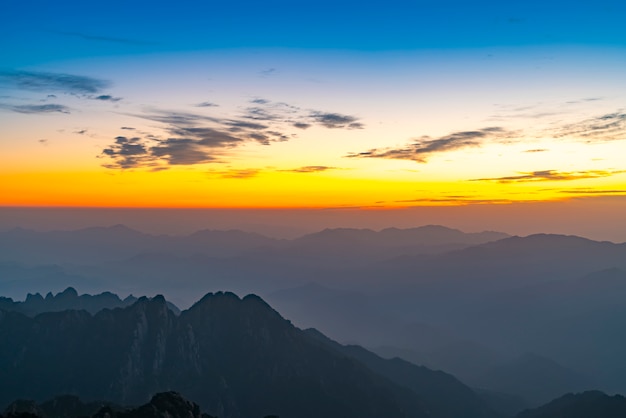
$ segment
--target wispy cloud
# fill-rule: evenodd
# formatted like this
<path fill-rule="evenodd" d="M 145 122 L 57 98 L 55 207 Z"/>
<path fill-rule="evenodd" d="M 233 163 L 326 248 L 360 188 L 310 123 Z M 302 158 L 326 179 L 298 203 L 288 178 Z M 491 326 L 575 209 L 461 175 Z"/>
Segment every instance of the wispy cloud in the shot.
<path fill-rule="evenodd" d="M 31 104 L 25 105 L 8 105 L 2 104 L 0 107 L 19 113 L 28 114 L 43 114 L 58 113 L 69 114 L 71 110 L 66 106 L 58 104 L 41 104 L 35 105 Z"/>
<path fill-rule="evenodd" d="M 587 141 L 609 141 L 626 139 L 626 113 L 618 110 L 617 112 L 609 113 L 595 117 L 586 119 L 579 122 L 567 124 L 558 128 L 547 132 L 557 138 L 569 137 L 583 139 Z"/>
<path fill-rule="evenodd" d="M 321 172 L 329 170 L 334 170 L 338 168 L 336 167 L 318 165 L 314 165 L 316 166 L 305 166 L 297 168 L 286 170 L 282 170 L 280 171 L 295 173 L 314 173 Z"/>
<path fill-rule="evenodd" d="M 262 170 L 258 169 L 231 169 L 227 170 L 220 170 L 222 171 L 214 170 L 208 172 L 213 175 L 216 175 L 221 178 L 228 179 L 248 179 L 252 178 L 257 177 Z"/>
<path fill-rule="evenodd" d="M 469 181 L 486 181 L 502 183 L 527 182 L 558 181 L 566 181 L 595 178 L 607 177 L 625 172 L 624 170 L 618 171 L 591 170 L 587 171 L 569 172 L 565 172 L 554 170 L 542 170 L 540 171 L 524 172 L 514 176 L 508 176 L 492 178 L 487 178 L 473 179 Z"/>
<path fill-rule="evenodd" d="M 488 127 L 477 130 L 456 132 L 440 138 L 432 139 L 426 136 L 404 147 L 396 148 L 377 148 L 367 151 L 358 153 L 348 154 L 347 157 L 354 158 L 378 158 L 408 160 L 424 163 L 433 155 L 457 150 L 461 149 L 481 146 L 486 142 L 500 141 L 512 138 L 514 133 L 501 127 Z"/>
<path fill-rule="evenodd" d="M 451 197 L 433 198 L 419 198 L 415 199 L 397 200 L 393 203 L 403 203 L 426 204 L 424 205 L 433 204 L 438 205 L 443 203 L 456 204 L 506 204 L 513 203 L 515 200 L 507 199 L 488 199 L 465 197 L 457 197 L 449 196 Z"/>
<path fill-rule="evenodd" d="M 605 195 L 622 194 L 626 194 L 626 189 L 610 189 L 606 190 L 598 189 L 570 189 L 566 190 L 562 190 L 558 193 L 568 194 L 585 195 Z"/>
<path fill-rule="evenodd" d="M 60 73 L 25 71 L 6 71 L 0 73 L 0 84 L 9 85 L 20 89 L 43 92 L 54 91 L 61 91 L 66 93 L 81 94 L 95 94 L 106 88 L 110 85 L 109 81 L 85 76 Z"/>
<path fill-rule="evenodd" d="M 352 116 L 339 114 L 340 113 L 330 113 L 318 111 L 313 111 L 310 115 L 311 118 L 319 124 L 327 128 L 334 129 L 342 128 L 349 129 L 363 129 L 364 125 L 359 122 L 357 118 Z"/>
<path fill-rule="evenodd" d="M 194 107 L 201 107 L 199 108 L 206 107 L 218 107 L 219 105 L 212 102 L 206 101 L 194 105 Z"/>

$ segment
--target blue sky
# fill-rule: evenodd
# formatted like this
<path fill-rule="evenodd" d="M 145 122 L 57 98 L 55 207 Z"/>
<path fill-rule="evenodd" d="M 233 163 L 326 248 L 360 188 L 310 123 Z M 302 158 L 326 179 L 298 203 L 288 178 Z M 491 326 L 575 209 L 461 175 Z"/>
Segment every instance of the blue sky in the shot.
<path fill-rule="evenodd" d="M 553 45 L 622 46 L 626 44 L 626 33 L 623 29 L 626 5 L 623 1 L 568 2 L 558 1 L 407 1 L 363 2 L 331 1 L 301 2 L 289 1 L 233 2 L 219 1 L 66 1 L 4 0 L 0 6 L 1 23 L 0 46 L 3 52 L 2 66 L 23 66 L 54 60 L 110 55 L 234 48 L 300 48 L 375 51 L 426 49 L 448 49 Z"/>

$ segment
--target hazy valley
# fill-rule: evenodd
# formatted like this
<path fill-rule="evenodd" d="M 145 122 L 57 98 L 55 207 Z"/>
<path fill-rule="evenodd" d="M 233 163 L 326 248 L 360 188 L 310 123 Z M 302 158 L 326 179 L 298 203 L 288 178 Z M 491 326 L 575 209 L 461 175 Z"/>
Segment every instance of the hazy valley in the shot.
<path fill-rule="evenodd" d="M 221 417 L 284 416 L 356 416 L 513 417 L 526 408 L 535 408 L 569 392 L 600 390 L 609 393 L 626 393 L 626 340 L 622 318 L 626 313 L 626 245 L 561 235 L 510 236 L 497 232 L 467 233 L 439 226 L 386 230 L 328 229 L 288 241 L 240 231 L 202 231 L 186 236 L 151 235 L 120 226 L 43 233 L 19 228 L 0 232 L 0 320 L 3 370 L 2 406 L 22 397 L 41 403 L 62 394 L 78 395 L 83 401 L 108 401 L 123 405 L 144 405 L 155 393 L 173 390 L 199 405 L 203 412 Z"/>

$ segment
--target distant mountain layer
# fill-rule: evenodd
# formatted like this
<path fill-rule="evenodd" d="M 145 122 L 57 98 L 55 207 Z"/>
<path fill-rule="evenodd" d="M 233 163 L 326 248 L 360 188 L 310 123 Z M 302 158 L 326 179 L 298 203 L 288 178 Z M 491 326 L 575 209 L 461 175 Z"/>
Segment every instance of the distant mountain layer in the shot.
<path fill-rule="evenodd" d="M 621 418 L 626 417 L 626 398 L 620 395 L 610 396 L 598 391 L 587 391 L 587 392 L 576 394 L 568 394 L 552 401 L 547 404 L 535 409 L 525 411 L 517 415 L 517 418 Z"/>
<path fill-rule="evenodd" d="M 0 404 L 23 398 L 43 400 L 61 393 L 73 393 L 85 399 L 103 399 L 121 404 L 140 404 L 152 394 L 164 390 L 176 389 L 189 399 L 196 401 L 205 411 L 223 418 L 251 417 L 272 414 L 288 417 L 390 417 L 453 417 L 444 411 L 432 414 L 431 394 L 396 383 L 372 370 L 363 362 L 294 327 L 257 296 L 249 295 L 242 299 L 231 293 L 208 294 L 178 317 L 169 310 L 164 297 L 140 298 L 130 307 L 102 310 L 93 316 L 85 311 L 48 312 L 31 318 L 19 313 L 0 310 L 0 395 Z M 488 410 L 469 403 L 467 418 L 493 417 Z M 479 398 L 450 376 L 447 381 L 474 401 Z M 439 395 L 445 398 L 448 387 L 444 384 Z M 466 403 L 451 392 L 450 399 Z"/>
<path fill-rule="evenodd" d="M 0 261 L 13 261 L 32 264 L 63 263 L 88 264 L 129 258 L 143 253 L 159 253 L 175 255 L 186 255 L 203 254 L 213 257 L 230 257 L 258 253 L 270 254 L 276 251 L 292 254 L 302 253 L 336 255 L 335 250 L 340 249 L 343 256 L 382 253 L 385 257 L 405 254 L 441 252 L 505 238 L 506 234 L 494 232 L 466 233 L 441 226 L 429 226 L 407 229 L 386 229 L 378 232 L 367 229 L 329 229 L 293 240 L 282 240 L 266 237 L 259 234 L 233 230 L 204 230 L 185 236 L 152 235 L 133 230 L 122 225 L 109 227 L 95 227 L 72 231 L 60 231 L 40 232 L 19 228 L 0 232 Z"/>

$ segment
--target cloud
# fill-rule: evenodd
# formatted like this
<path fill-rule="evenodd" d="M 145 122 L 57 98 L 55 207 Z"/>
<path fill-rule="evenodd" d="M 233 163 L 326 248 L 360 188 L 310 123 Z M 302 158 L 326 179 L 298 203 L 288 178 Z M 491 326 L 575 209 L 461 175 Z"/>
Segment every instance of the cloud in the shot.
<path fill-rule="evenodd" d="M 250 140 L 248 137 L 231 132 L 225 127 L 219 127 L 227 122 L 218 119 L 189 113 L 167 112 L 153 112 L 153 113 L 135 116 L 165 124 L 163 129 L 166 136 L 162 137 L 148 134 L 143 137 L 127 138 L 123 136 L 116 137 L 114 143 L 103 150 L 102 155 L 109 158 L 114 162 L 103 165 L 108 168 L 126 169 L 145 168 L 150 168 L 174 165 L 193 165 L 220 161 L 224 154 L 223 150 L 233 148 Z M 212 127 L 205 124 L 212 124 L 218 126 Z"/>
<path fill-rule="evenodd" d="M 231 170 L 217 171 L 210 171 L 211 174 L 217 174 L 220 178 L 229 179 L 248 179 L 252 178 L 257 177 L 261 170 L 259 169 L 229 169 Z"/>
<path fill-rule="evenodd" d="M 573 172 L 562 172 L 554 170 L 540 170 L 542 171 L 524 172 L 519 175 L 491 178 L 473 179 L 469 181 L 491 181 L 501 183 L 528 182 L 553 181 L 567 181 L 594 178 L 606 177 L 625 172 L 624 170 L 620 171 L 610 171 L 596 170 Z"/>
<path fill-rule="evenodd" d="M 87 133 L 87 129 L 81 129 L 76 131 L 72 132 L 75 134 L 83 135 Z"/>
<path fill-rule="evenodd" d="M 330 113 L 315 111 L 310 114 L 310 118 L 319 124 L 327 128 L 334 129 L 340 128 L 355 129 L 363 129 L 363 124 L 357 121 L 359 120 L 353 116 L 338 114 L 340 113 Z"/>
<path fill-rule="evenodd" d="M 430 204 L 436 204 L 438 205 L 443 203 L 460 204 L 507 204 L 515 202 L 510 199 L 486 199 L 463 197 L 459 197 L 449 196 L 451 197 L 435 198 L 424 198 L 401 200 L 397 200 L 393 203 L 407 203 Z"/>
<path fill-rule="evenodd" d="M 280 170 L 282 171 L 296 173 L 312 173 L 321 172 L 329 170 L 337 169 L 336 167 L 324 166 L 304 166 L 298 168 L 287 170 Z"/>
<path fill-rule="evenodd" d="M 120 129 L 125 130 L 135 130 L 135 128 L 133 127 L 122 126 Z"/>
<path fill-rule="evenodd" d="M 232 154 L 231 150 L 251 143 L 255 143 L 268 146 L 274 143 L 287 141 L 296 136 L 293 132 L 294 128 L 304 129 L 316 121 L 327 127 L 354 129 L 363 125 L 356 118 L 335 113 L 314 112 L 313 120 L 310 112 L 305 112 L 296 107 L 286 103 L 257 98 L 250 101 L 256 106 L 246 108 L 243 115 L 236 118 L 217 117 L 187 112 L 176 112 L 160 110 L 151 110 L 145 113 L 128 115 L 148 120 L 162 124 L 160 135 L 155 135 L 147 133 L 126 142 L 115 142 L 103 150 L 101 156 L 109 158 L 113 161 L 104 167 L 125 169 L 134 168 L 153 168 L 157 166 L 180 165 L 189 165 L 223 162 Z M 299 172 L 308 172 L 321 171 L 323 166 L 301 168 Z M 129 155 L 130 150 L 143 152 L 137 154 Z"/>
<path fill-rule="evenodd" d="M 117 136 L 113 144 L 102 151 L 102 155 L 112 158 L 115 163 L 103 165 L 108 168 L 116 168 L 127 169 L 141 167 L 151 167 L 156 165 L 155 159 L 151 157 L 145 144 L 140 137 L 129 138 L 124 136 Z"/>
<path fill-rule="evenodd" d="M 541 148 L 543 149 L 531 149 L 523 151 L 525 153 L 532 153 L 547 152 L 548 150 L 549 149 L 545 149 Z"/>
<path fill-rule="evenodd" d="M 48 143 L 48 139 L 39 139 L 38 142 L 43 145 L 47 145 Z"/>
<path fill-rule="evenodd" d="M 8 84 L 20 89 L 35 91 L 61 91 L 66 93 L 83 94 L 93 94 L 97 93 L 111 84 L 107 81 L 85 76 L 67 74 L 63 73 L 37 72 L 25 71 L 10 71 L 6 72 L 0 72 L 0 84 Z"/>
<path fill-rule="evenodd" d="M 271 76 L 277 74 L 278 70 L 275 68 L 269 68 L 258 72 L 262 76 L 266 77 Z"/>
<path fill-rule="evenodd" d="M 356 117 L 333 112 L 328 112 L 316 110 L 304 110 L 298 107 L 282 102 L 273 102 L 266 99 L 259 98 L 249 101 L 256 106 L 247 107 L 243 117 L 247 119 L 284 124 L 300 129 L 306 129 L 314 125 L 320 126 L 331 129 L 363 129 L 364 125 Z"/>
<path fill-rule="evenodd" d="M 601 141 L 609 141 L 626 139 L 626 113 L 618 111 L 587 119 L 575 123 L 569 124 L 547 132 L 557 138 L 568 137 L 573 137 L 583 139 L 590 141 L 594 140 Z"/>
<path fill-rule="evenodd" d="M 169 138 L 158 145 L 150 149 L 150 155 L 156 159 L 165 159 L 169 165 L 192 165 L 216 161 L 218 159 L 209 151 L 211 150 L 204 146 L 198 141 L 187 138 Z"/>
<path fill-rule="evenodd" d="M 583 194 L 594 195 L 603 195 L 622 194 L 626 194 L 626 189 L 601 190 L 599 189 L 572 189 L 568 190 L 562 190 L 558 193 L 571 194 L 578 194 L 585 195 Z"/>
<path fill-rule="evenodd" d="M 102 101 L 106 101 L 117 102 L 123 99 L 119 97 L 114 97 L 110 95 L 98 95 L 100 96 L 93 97 L 93 99 Z"/>
<path fill-rule="evenodd" d="M 453 151 L 460 149 L 474 147 L 480 147 L 484 142 L 511 138 L 513 133 L 500 127 L 490 127 L 477 130 L 456 132 L 446 136 L 434 139 L 427 137 L 423 137 L 413 143 L 401 148 L 392 148 L 372 149 L 368 151 L 352 154 L 348 154 L 347 157 L 354 158 L 378 158 L 408 160 L 425 163 L 429 157 L 435 154 Z"/>
<path fill-rule="evenodd" d="M 217 107 L 220 105 L 210 102 L 207 101 L 199 103 L 193 106 L 197 107 Z"/>
<path fill-rule="evenodd" d="M 1 106 L 18 113 L 29 114 L 38 114 L 59 113 L 70 114 L 70 109 L 64 105 L 56 104 L 43 104 L 39 105 L 18 105 L 14 106 L 6 105 Z"/>

